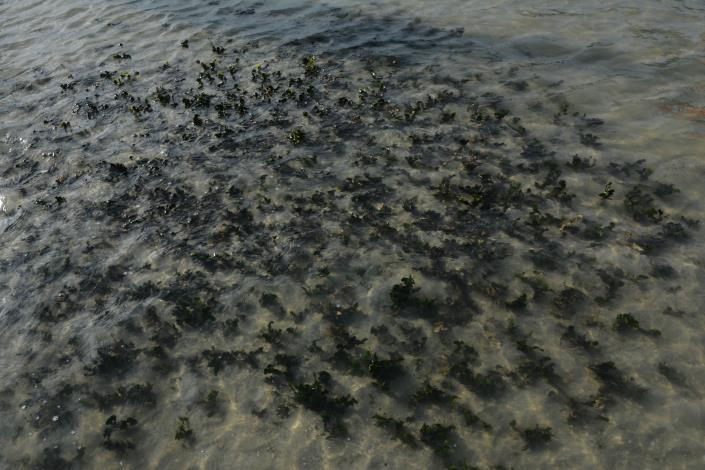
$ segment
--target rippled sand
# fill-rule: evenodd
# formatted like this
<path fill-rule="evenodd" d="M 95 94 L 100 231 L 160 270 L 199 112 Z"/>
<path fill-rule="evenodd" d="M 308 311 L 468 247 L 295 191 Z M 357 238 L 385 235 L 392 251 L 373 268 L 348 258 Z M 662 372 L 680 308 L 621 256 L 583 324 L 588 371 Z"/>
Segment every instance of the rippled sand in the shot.
<path fill-rule="evenodd" d="M 0 353 L 0 467 L 6 468 L 699 468 L 705 464 L 703 321 L 704 248 L 701 229 L 703 160 L 704 10 L 695 2 L 647 2 L 639 7 L 584 2 L 569 8 L 538 2 L 380 2 L 357 7 L 348 2 L 127 2 L 109 5 L 70 1 L 0 3 Z"/>

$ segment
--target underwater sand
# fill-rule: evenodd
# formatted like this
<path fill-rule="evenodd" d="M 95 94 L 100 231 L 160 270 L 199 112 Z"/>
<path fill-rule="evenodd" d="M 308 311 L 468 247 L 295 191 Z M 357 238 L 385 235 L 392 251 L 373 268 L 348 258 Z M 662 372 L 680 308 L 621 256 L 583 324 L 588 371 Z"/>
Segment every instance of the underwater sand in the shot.
<path fill-rule="evenodd" d="M 700 221 L 705 207 L 705 9 L 699 1 L 640 2 L 452 1 L 310 2 L 101 1 L 0 1 L 0 468 L 38 469 L 145 468 L 261 469 L 278 468 L 517 468 L 703 468 L 705 464 L 705 320 L 705 248 Z"/>

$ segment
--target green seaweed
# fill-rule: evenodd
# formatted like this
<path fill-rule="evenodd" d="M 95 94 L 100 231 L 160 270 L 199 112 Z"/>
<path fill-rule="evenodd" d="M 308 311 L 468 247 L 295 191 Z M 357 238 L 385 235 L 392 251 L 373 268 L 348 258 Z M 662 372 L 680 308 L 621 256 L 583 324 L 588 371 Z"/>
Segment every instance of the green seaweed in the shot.
<path fill-rule="evenodd" d="M 607 182 L 602 192 L 600 194 L 599 192 L 599 197 L 605 200 L 611 199 L 614 195 L 615 194 L 615 190 L 611 182 Z"/>
<path fill-rule="evenodd" d="M 318 75 L 320 70 L 316 56 L 311 55 L 303 58 L 302 61 L 305 73 L 308 76 L 314 77 Z"/>
<path fill-rule="evenodd" d="M 302 129 L 296 128 L 298 129 L 294 129 L 289 133 L 288 138 L 294 145 L 298 145 L 302 144 L 306 140 L 306 136 Z"/>

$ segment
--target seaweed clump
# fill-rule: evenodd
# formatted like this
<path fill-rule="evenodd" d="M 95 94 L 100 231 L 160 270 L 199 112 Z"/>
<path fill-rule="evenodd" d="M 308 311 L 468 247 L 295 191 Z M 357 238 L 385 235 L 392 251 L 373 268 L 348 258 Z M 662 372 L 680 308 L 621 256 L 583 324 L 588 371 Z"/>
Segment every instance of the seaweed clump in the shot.
<path fill-rule="evenodd" d="M 373 415 L 375 425 L 386 430 L 390 433 L 392 438 L 398 440 L 411 447 L 417 447 L 417 440 L 413 433 L 409 431 L 404 422 L 404 421 L 387 416 L 378 414 Z"/>
<path fill-rule="evenodd" d="M 178 419 L 176 431 L 174 437 L 175 440 L 182 441 L 186 443 L 191 443 L 195 440 L 195 436 L 193 431 L 190 425 L 188 417 L 179 417 Z"/>
<path fill-rule="evenodd" d="M 108 409 L 118 405 L 126 405 L 139 406 L 147 408 L 153 408 L 157 402 L 157 397 L 153 389 L 151 384 L 130 384 L 130 385 L 118 387 L 114 392 L 106 394 L 101 394 L 95 393 L 94 398 L 98 405 L 103 409 Z"/>
<path fill-rule="evenodd" d="M 411 275 L 401 279 L 401 283 L 393 285 L 389 295 L 392 302 L 392 308 L 396 311 L 402 313 L 412 313 L 428 317 L 433 316 L 437 313 L 437 304 L 431 299 L 417 295 L 421 288 L 415 286 L 415 280 Z"/>
<path fill-rule="evenodd" d="M 661 331 L 654 329 L 646 330 L 641 327 L 639 322 L 629 313 L 624 313 L 617 315 L 612 326 L 614 330 L 620 333 L 626 333 L 634 331 L 643 333 L 652 336 L 661 336 Z"/>
<path fill-rule="evenodd" d="M 350 407 L 357 403 L 356 399 L 349 395 L 334 395 L 330 389 L 331 382 L 330 374 L 324 371 L 319 373 L 313 382 L 309 384 L 305 383 L 300 383 L 292 386 L 294 394 L 294 400 L 306 408 L 320 415 L 324 425 L 325 432 L 331 437 L 339 437 L 347 435 L 347 430 L 343 421 L 344 416 Z"/>
<path fill-rule="evenodd" d="M 401 283 L 393 286 L 390 292 L 390 296 L 394 309 L 399 310 L 411 304 L 413 295 L 421 289 L 415 286 L 415 281 L 412 276 L 409 276 L 401 279 Z"/>
<path fill-rule="evenodd" d="M 403 374 L 404 370 L 401 364 L 403 361 L 403 357 L 395 357 L 388 359 L 380 359 L 375 352 L 371 354 L 368 351 L 367 356 L 368 370 L 370 375 L 373 379 L 376 386 L 383 390 L 387 390 L 390 382 Z"/>
<path fill-rule="evenodd" d="M 136 448 L 134 437 L 135 426 L 137 425 L 137 419 L 130 417 L 119 421 L 116 415 L 111 415 L 105 423 L 103 434 L 103 447 L 109 450 L 119 453 L 123 453 L 128 450 L 132 450 Z M 117 434 L 119 437 L 115 437 Z"/>
<path fill-rule="evenodd" d="M 635 383 L 634 379 L 627 379 L 612 361 L 591 365 L 590 369 L 601 384 L 599 395 L 596 401 L 603 401 L 610 398 L 613 395 L 621 396 L 636 401 L 642 400 L 646 395 L 647 389 Z"/>
<path fill-rule="evenodd" d="M 453 435 L 454 427 L 450 425 L 444 425 L 440 423 L 433 424 L 423 424 L 419 433 L 419 440 L 429 447 L 438 455 L 444 458 L 446 458 L 450 456 L 453 445 Z"/>
<path fill-rule="evenodd" d="M 121 341 L 118 341 L 110 345 L 102 347 L 98 349 L 98 356 L 93 365 L 86 368 L 88 375 L 111 376 L 122 377 L 133 368 L 134 362 L 140 351 L 134 348 L 134 344 Z"/>
<path fill-rule="evenodd" d="M 515 421 L 512 421 L 511 425 L 519 434 L 524 441 L 524 450 L 537 450 L 545 447 L 553 440 L 553 432 L 551 427 L 542 427 L 537 424 L 534 428 L 529 428 L 519 429 Z"/>

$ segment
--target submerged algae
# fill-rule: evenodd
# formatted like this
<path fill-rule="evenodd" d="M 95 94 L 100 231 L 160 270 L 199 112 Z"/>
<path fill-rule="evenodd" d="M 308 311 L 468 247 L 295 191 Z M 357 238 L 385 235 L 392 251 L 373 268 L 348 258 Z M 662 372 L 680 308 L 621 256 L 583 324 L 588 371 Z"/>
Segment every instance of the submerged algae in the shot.
<path fill-rule="evenodd" d="M 103 95 L 68 122 L 56 117 L 66 136 L 47 135 L 44 147 L 70 136 L 80 143 L 84 126 L 125 126 L 135 131 L 126 157 L 107 155 L 101 165 L 85 165 L 38 196 L 39 206 L 62 212 L 75 201 L 78 184 L 101 184 L 100 198 L 77 200 L 77 211 L 100 227 L 106 242 L 85 249 L 119 257 L 108 245 L 128 239 L 147 254 L 136 261 L 123 258 L 126 268 L 108 269 L 102 259 L 77 256 L 41 270 L 49 284 L 71 268 L 84 299 L 66 289 L 61 301 L 36 312 L 44 339 L 83 309 L 99 315 L 107 309 L 123 309 L 132 320 L 115 327 L 123 340 L 100 340 L 83 369 L 91 406 L 113 414 L 105 424 L 103 447 L 116 453 L 145 452 L 135 438 L 145 431 L 160 435 L 150 419 L 175 422 L 164 389 L 183 391 L 180 416 L 168 440 L 181 440 L 187 453 L 208 431 L 197 417 L 204 414 L 215 427 L 218 416 L 247 412 L 271 427 L 270 418 L 284 422 L 300 407 L 304 422 L 322 423 L 323 433 L 343 446 L 373 423 L 416 452 L 427 452 L 449 468 L 467 468 L 473 453 L 459 444 L 472 432 L 503 440 L 508 435 L 505 417 L 519 413 L 505 403 L 544 388 L 549 391 L 545 406 L 569 410 L 565 423 L 514 429 L 527 451 L 544 449 L 565 429 L 623 399 L 642 403 L 647 392 L 605 354 L 603 343 L 629 340 L 628 331 L 643 331 L 634 317 L 611 310 L 621 294 L 646 277 L 635 268 L 629 273 L 598 257 L 601 247 L 644 258 L 690 241 L 697 223 L 675 222 L 676 188 L 650 180 L 651 171 L 642 163 L 605 163 L 597 128 L 604 122 L 567 112 L 567 103 L 558 104 L 552 125 L 555 134 L 578 142 L 592 152 L 588 158 L 562 151 L 560 144 L 536 135 L 508 101 L 475 75 L 451 77 L 442 69 L 417 67 L 408 55 L 398 58 L 372 53 L 361 58 L 341 51 L 309 51 L 283 46 L 273 58 L 255 44 L 235 51 L 209 43 L 213 56 L 197 58 L 189 52 L 205 47 L 194 37 L 181 43 L 178 59 L 154 74 L 87 73 L 83 79 Z M 569 386 L 565 363 L 573 362 L 593 374 L 598 394 L 585 398 Z M 526 93 L 536 84 L 508 77 L 504 91 Z M 676 370 L 660 363 L 658 370 L 670 383 L 682 383 Z M 252 396 L 232 398 L 241 383 L 249 384 Z M 56 442 L 62 441 L 44 419 L 37 424 Z M 66 85 L 60 93 L 88 99 L 80 89 Z M 151 413 L 144 418 L 116 418 L 136 409 Z M 427 31 L 455 45 L 456 33 Z M 189 396 L 191 375 L 206 384 Z M 497 408 L 503 422 L 479 418 Z M 579 284 L 591 275 L 600 291 Z M 654 275 L 667 276 L 670 270 L 656 266 Z M 63 453 L 44 457 L 68 462 Z M 75 413 L 78 428 L 89 424 Z M 165 149 L 158 159 L 150 153 L 156 148 Z M 43 384 L 48 373 L 30 379 Z M 137 377 L 153 373 L 148 383 Z"/>

